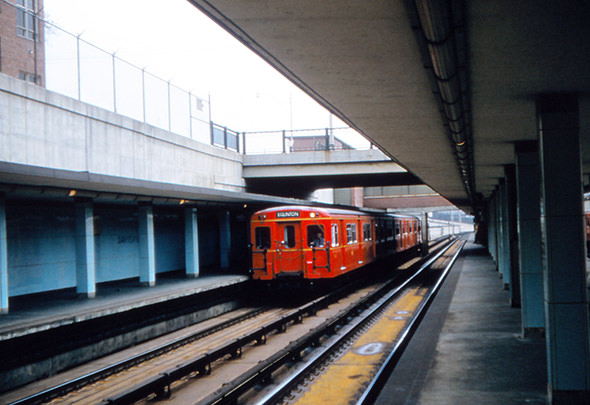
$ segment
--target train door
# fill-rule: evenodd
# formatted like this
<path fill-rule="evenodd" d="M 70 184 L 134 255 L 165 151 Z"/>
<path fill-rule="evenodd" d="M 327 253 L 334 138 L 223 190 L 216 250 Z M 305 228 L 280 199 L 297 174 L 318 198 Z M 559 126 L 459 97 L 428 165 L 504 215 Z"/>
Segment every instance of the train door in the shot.
<path fill-rule="evenodd" d="M 374 230 L 375 240 L 375 249 L 377 257 L 382 257 L 384 254 L 383 237 L 382 233 L 383 233 L 382 221 L 383 220 L 379 219 L 375 222 Z"/>
<path fill-rule="evenodd" d="M 372 222 L 364 222 L 366 223 L 361 223 L 362 227 L 362 251 L 360 261 L 363 261 L 365 263 L 372 262 L 374 258 L 374 251 L 372 226 Z"/>
<path fill-rule="evenodd" d="M 344 248 L 344 252 L 343 267 L 348 271 L 352 270 L 358 267 L 360 265 L 358 263 L 360 255 L 360 248 L 358 240 L 358 223 L 357 219 L 352 221 L 347 221 L 344 223 L 345 227 L 346 237 L 346 242 Z"/>
<path fill-rule="evenodd" d="M 407 220 L 403 219 L 402 222 L 402 250 L 406 250 L 408 245 L 408 225 Z"/>
<path fill-rule="evenodd" d="M 395 222 L 395 251 L 398 252 L 402 250 L 402 243 L 401 230 L 402 222 L 400 219 L 396 219 Z"/>
<path fill-rule="evenodd" d="M 271 238 L 271 228 L 268 226 L 258 226 L 254 228 L 252 238 L 252 249 L 251 254 L 253 277 L 256 279 L 272 279 L 272 269 L 269 265 L 269 251 L 272 245 Z"/>
<path fill-rule="evenodd" d="M 326 237 L 324 225 L 317 224 L 307 225 L 306 232 L 306 240 L 307 248 L 311 248 L 311 252 L 307 258 L 308 277 L 315 275 L 321 275 L 324 277 L 329 277 L 330 269 L 329 255 L 330 247 L 330 242 Z"/>
<path fill-rule="evenodd" d="M 304 262 L 302 241 L 301 226 L 301 222 L 277 222 L 275 245 L 276 251 L 274 272 L 277 274 L 286 275 L 298 273 L 302 273 L 304 269 Z"/>
<path fill-rule="evenodd" d="M 334 220 L 330 225 L 331 231 L 330 256 L 330 260 L 331 270 L 335 273 L 339 274 L 342 268 L 343 264 L 343 260 L 342 249 L 340 248 L 341 242 L 341 237 L 342 221 L 338 220 Z"/>

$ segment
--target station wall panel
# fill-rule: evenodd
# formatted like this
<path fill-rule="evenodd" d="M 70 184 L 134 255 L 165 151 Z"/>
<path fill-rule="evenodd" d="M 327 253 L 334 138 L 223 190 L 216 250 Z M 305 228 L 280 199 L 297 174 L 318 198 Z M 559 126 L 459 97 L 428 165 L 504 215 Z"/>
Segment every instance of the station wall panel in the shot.
<path fill-rule="evenodd" d="M 75 234 L 74 209 L 73 205 L 55 205 L 39 202 L 35 203 L 9 203 L 6 208 L 7 214 L 8 281 L 9 289 L 9 296 L 15 296 L 52 290 L 76 287 L 75 256 Z"/>
<path fill-rule="evenodd" d="M 156 273 L 161 273 L 171 271 L 185 269 L 184 218 L 184 211 L 180 208 L 175 209 L 157 208 L 154 211 L 155 247 Z"/>
<path fill-rule="evenodd" d="M 94 222 L 96 269 L 96 283 L 126 279 L 139 276 L 138 215 L 136 206 L 122 207 L 110 206 L 106 207 L 94 206 Z"/>
<path fill-rule="evenodd" d="M 203 210 L 198 213 L 199 245 L 199 262 L 201 267 L 206 267 L 220 264 L 219 263 L 219 226 L 217 214 Z"/>

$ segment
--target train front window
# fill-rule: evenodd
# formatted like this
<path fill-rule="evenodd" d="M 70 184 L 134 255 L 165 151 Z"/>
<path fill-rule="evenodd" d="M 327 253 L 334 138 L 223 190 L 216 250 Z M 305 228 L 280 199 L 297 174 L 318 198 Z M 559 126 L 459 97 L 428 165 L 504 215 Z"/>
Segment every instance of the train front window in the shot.
<path fill-rule="evenodd" d="M 270 227 L 256 227 L 255 230 L 255 245 L 257 249 L 267 249 L 271 247 Z"/>
<path fill-rule="evenodd" d="M 287 248 L 294 248 L 296 244 L 295 233 L 295 227 L 293 226 L 289 225 L 284 227 L 284 243 Z"/>
<path fill-rule="evenodd" d="M 325 238 L 323 226 L 317 225 L 311 225 L 307 227 L 307 245 L 310 247 L 324 247 L 325 243 Z"/>

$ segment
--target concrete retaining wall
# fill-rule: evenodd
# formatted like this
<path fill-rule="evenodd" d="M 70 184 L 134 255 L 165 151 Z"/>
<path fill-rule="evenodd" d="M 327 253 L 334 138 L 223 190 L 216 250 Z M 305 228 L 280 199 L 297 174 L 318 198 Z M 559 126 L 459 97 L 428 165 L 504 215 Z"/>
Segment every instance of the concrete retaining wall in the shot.
<path fill-rule="evenodd" d="M 244 191 L 244 181 L 242 177 L 242 156 L 236 153 L 211 146 L 81 102 L 34 85 L 0 74 L 0 161 L 138 179 L 234 191 Z"/>

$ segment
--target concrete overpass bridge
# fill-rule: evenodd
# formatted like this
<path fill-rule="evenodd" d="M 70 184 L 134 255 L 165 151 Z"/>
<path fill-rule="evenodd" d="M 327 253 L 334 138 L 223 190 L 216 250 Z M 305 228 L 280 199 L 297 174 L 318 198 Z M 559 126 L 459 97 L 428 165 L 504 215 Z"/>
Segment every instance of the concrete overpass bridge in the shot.
<path fill-rule="evenodd" d="M 422 184 L 420 180 L 376 149 L 360 150 L 349 149 L 333 151 L 309 151 L 280 154 L 248 155 L 244 156 L 243 176 L 246 183 L 247 190 L 251 192 L 304 198 L 317 189 L 325 188 L 361 187 Z"/>

